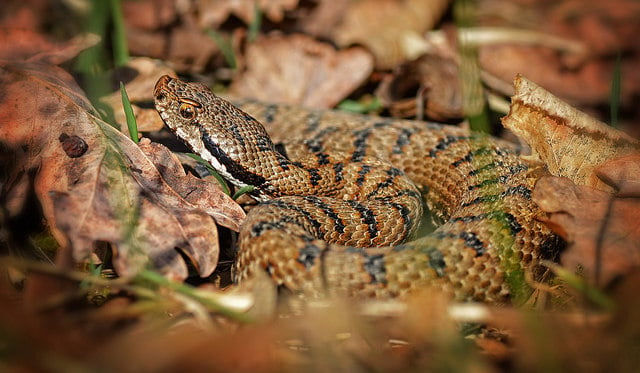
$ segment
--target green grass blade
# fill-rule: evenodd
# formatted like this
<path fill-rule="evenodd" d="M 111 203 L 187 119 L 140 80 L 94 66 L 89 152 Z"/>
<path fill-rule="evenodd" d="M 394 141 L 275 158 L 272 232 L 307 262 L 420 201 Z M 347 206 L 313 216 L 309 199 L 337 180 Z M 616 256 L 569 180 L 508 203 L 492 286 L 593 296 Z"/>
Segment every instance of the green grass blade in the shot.
<path fill-rule="evenodd" d="M 126 37 L 126 33 L 123 16 L 121 2 L 120 0 L 110 0 L 112 21 L 113 21 L 113 31 L 112 36 L 113 44 L 114 62 L 116 66 L 125 66 L 129 59 L 128 47 Z"/>
<path fill-rule="evenodd" d="M 235 200 L 244 194 L 252 191 L 256 188 L 253 187 L 255 186 L 247 185 L 238 190 L 231 198 Z"/>
<path fill-rule="evenodd" d="M 120 84 L 120 88 L 121 96 L 123 107 L 125 114 L 130 138 L 137 144 L 139 141 L 139 135 L 137 127 L 137 122 L 133 112 L 133 110 L 124 85 L 121 81 Z"/>
<path fill-rule="evenodd" d="M 253 20 L 248 26 L 248 34 L 247 38 L 249 42 L 254 42 L 258 36 L 262 23 L 262 11 L 258 2 L 255 2 Z"/>
<path fill-rule="evenodd" d="M 467 40 L 464 30 L 475 25 L 475 19 L 476 5 L 474 1 L 468 0 L 457 0 L 454 4 L 454 14 L 455 22 L 458 28 L 458 40 L 460 60 L 460 79 L 463 103 L 463 109 L 472 130 L 477 132 L 490 133 L 491 127 L 485 102 L 484 91 L 480 75 L 480 69 L 478 64 L 477 49 L 475 45 Z"/>
<path fill-rule="evenodd" d="M 202 165 L 204 165 L 211 174 L 218 182 L 220 186 L 225 194 L 230 195 L 231 193 L 229 188 L 226 183 L 224 179 L 213 167 L 210 163 L 198 155 L 191 153 L 182 153 L 192 158 Z"/>
<path fill-rule="evenodd" d="M 208 29 L 207 33 L 214 41 L 220 49 L 227 63 L 232 69 L 236 69 L 237 65 L 235 55 L 231 44 L 228 39 L 227 39 L 220 33 L 212 29 Z"/>

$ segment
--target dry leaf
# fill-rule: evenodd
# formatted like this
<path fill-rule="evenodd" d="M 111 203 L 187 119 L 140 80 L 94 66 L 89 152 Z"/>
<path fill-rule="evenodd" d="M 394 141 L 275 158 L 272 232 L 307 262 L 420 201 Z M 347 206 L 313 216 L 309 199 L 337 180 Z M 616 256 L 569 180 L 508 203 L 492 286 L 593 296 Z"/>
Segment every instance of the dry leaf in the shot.
<path fill-rule="evenodd" d="M 399 1 L 391 0 L 365 0 L 352 3 L 346 11 L 342 23 L 333 30 L 334 39 L 338 45 L 343 47 L 357 44 L 366 46 L 375 56 L 377 68 L 382 69 L 392 68 L 401 61 L 418 57 L 423 51 L 416 52 L 413 48 L 416 44 L 415 40 L 422 40 L 425 32 L 433 28 L 449 5 L 449 1 L 445 0 L 432 1 L 416 0 Z"/>
<path fill-rule="evenodd" d="M 178 71 L 186 71 L 198 73 L 204 71 L 207 66 L 220 55 L 218 46 L 212 38 L 191 22 L 185 22 L 176 27 L 172 27 L 166 32 L 151 31 L 128 26 L 126 35 L 130 54 L 158 58 L 170 64 Z"/>
<path fill-rule="evenodd" d="M 547 224 L 568 242 L 568 246 L 561 256 L 562 264 L 572 270 L 582 268 L 584 276 L 596 284 L 604 286 L 616 278 L 640 267 L 640 196 L 640 192 L 631 197 L 623 197 L 614 195 L 585 186 L 574 185 L 569 179 L 548 176 L 540 179 L 537 183 L 532 196 L 541 209 L 549 214 Z M 627 174 L 626 180 L 630 180 L 637 185 L 640 181 L 637 166 L 640 162 L 640 156 L 635 155 L 632 163 L 621 163 L 634 166 L 635 170 L 623 169 L 619 163 L 611 162 L 601 166 Z"/>
<path fill-rule="evenodd" d="M 176 2 L 172 0 L 137 0 L 135 1 L 126 1 L 122 2 L 122 9 L 123 15 L 128 25 L 137 29 L 154 30 L 167 26 L 176 20 L 177 17 Z"/>
<path fill-rule="evenodd" d="M 209 27 L 216 28 L 229 18 L 231 14 L 235 15 L 247 24 L 254 22 L 254 18 L 256 14 L 256 5 L 269 21 L 278 22 L 283 20 L 285 11 L 295 9 L 298 5 L 298 0 L 202 0 L 198 0 L 194 6 L 198 9 L 199 23 L 201 27 Z"/>
<path fill-rule="evenodd" d="M 338 51 L 328 44 L 319 42 L 304 35 L 296 34 L 288 36 L 270 36 L 261 38 L 248 46 L 245 58 L 247 70 L 236 79 L 231 88 L 233 94 L 243 97 L 251 97 L 262 101 L 295 104 L 317 108 L 331 108 L 365 81 L 373 69 L 373 58 L 362 48 L 350 48 L 346 50 Z"/>
<path fill-rule="evenodd" d="M 515 90 L 509 115 L 502 119 L 502 124 L 531 146 L 534 156 L 539 158 L 553 175 L 567 177 L 579 185 L 587 185 L 605 191 L 610 191 L 613 189 L 594 175 L 594 169 L 605 162 L 640 150 L 640 142 L 619 131 L 611 128 L 582 112 L 566 104 L 545 90 L 521 76 L 517 76 L 514 82 Z"/>
<path fill-rule="evenodd" d="M 454 121 L 463 117 L 462 97 L 458 75 L 458 65 L 453 59 L 443 57 L 433 54 L 429 54 L 412 61 L 401 64 L 389 75 L 384 78 L 376 92 L 384 106 L 388 107 L 393 117 L 417 117 L 424 120 L 423 112 L 429 120 L 430 119 L 438 121 Z"/>
<path fill-rule="evenodd" d="M 11 149 L 23 149 L 25 161 L 15 173 L 38 169 L 35 178 L 35 190 L 54 235 L 64 248 L 58 255 L 58 263 L 67 264 L 72 256 L 76 261 L 85 259 L 93 249 L 96 241 L 112 242 L 116 248 L 115 266 L 119 274 L 126 276 L 134 275 L 143 266 L 149 264 L 176 280 L 187 277 L 187 268 L 175 247 L 180 247 L 193 261 L 201 276 L 209 275 L 216 266 L 218 253 L 216 229 L 211 211 L 220 211 L 216 205 L 205 209 L 188 202 L 166 184 L 155 167 L 133 142 L 97 117 L 94 110 L 72 78 L 63 70 L 47 64 L 13 64 L 3 63 L 0 77 L 3 95 L 0 107 L 0 139 Z M 241 208 L 233 209 L 234 202 L 227 197 L 217 197 L 225 200 L 222 214 L 233 211 L 223 223 L 232 222 L 235 229 L 243 214 Z"/>
<path fill-rule="evenodd" d="M 44 36 L 33 31 L 20 29 L 5 28 L 0 30 L 0 60 L 25 60 L 45 62 L 53 64 L 59 64 L 69 60 L 77 56 L 81 51 L 98 43 L 100 39 L 97 35 L 87 34 L 78 36 L 65 43 L 55 43 L 50 41 Z"/>

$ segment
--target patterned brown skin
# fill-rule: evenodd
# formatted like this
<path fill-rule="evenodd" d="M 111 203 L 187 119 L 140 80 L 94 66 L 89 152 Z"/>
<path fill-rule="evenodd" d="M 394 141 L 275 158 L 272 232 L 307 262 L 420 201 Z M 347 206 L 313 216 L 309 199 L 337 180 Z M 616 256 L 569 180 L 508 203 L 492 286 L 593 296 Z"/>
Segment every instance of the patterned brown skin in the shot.
<path fill-rule="evenodd" d="M 253 196 L 261 203 L 250 211 L 241 229 L 235 275 L 238 280 L 246 279 L 257 271 L 267 271 L 275 282 L 310 296 L 333 294 L 364 297 L 396 297 L 430 286 L 440 287 L 459 300 L 505 302 L 516 293 L 526 297 L 525 272 L 537 275 L 541 272 L 540 259 L 554 257 L 556 238 L 535 218 L 541 213 L 529 197 L 534 180 L 525 163 L 516 155 L 499 147 L 488 137 L 469 133 L 461 128 L 422 122 L 355 115 L 330 111 L 311 111 L 292 107 L 246 102 L 240 104 L 244 111 L 215 95 L 205 86 L 164 76 L 157 82 L 154 93 L 156 108 L 167 125 L 174 133 L 236 186 L 254 185 Z M 433 233 L 403 244 L 417 230 L 422 213 L 423 198 L 432 213 L 444 223 Z M 279 152 L 262 124 L 256 118 L 260 118 L 277 140 L 285 140 L 284 155 Z"/>

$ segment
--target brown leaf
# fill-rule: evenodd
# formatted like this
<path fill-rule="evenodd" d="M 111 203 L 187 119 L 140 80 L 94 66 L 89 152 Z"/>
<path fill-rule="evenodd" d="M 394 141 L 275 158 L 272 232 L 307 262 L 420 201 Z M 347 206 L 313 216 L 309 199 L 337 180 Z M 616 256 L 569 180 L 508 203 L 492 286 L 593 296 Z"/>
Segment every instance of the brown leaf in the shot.
<path fill-rule="evenodd" d="M 199 20 L 200 27 L 209 27 L 216 28 L 229 18 L 231 14 L 235 15 L 247 24 L 254 22 L 257 6 L 268 20 L 275 22 L 279 22 L 283 20 L 285 11 L 295 9 L 298 5 L 298 0 L 202 0 L 198 0 L 195 5 L 198 10 Z"/>
<path fill-rule="evenodd" d="M 135 28 L 147 30 L 155 30 L 170 25 L 177 17 L 176 1 L 170 0 L 137 0 L 135 1 L 126 1 L 122 2 L 122 9 L 123 15 L 128 25 Z"/>
<path fill-rule="evenodd" d="M 36 169 L 35 190 L 54 235 L 64 248 L 58 255 L 58 263 L 67 263 L 70 256 L 78 261 L 86 258 L 95 246 L 95 241 L 105 241 L 114 244 L 116 251 L 115 268 L 123 276 L 133 276 L 143 266 L 150 264 L 172 279 L 184 279 L 188 271 L 175 247 L 180 247 L 193 261 L 202 277 L 210 274 L 216 266 L 218 253 L 216 227 L 209 213 L 218 209 L 213 204 L 203 208 L 188 202 L 166 184 L 157 169 L 132 141 L 98 118 L 94 110 L 72 78 L 63 70 L 47 64 L 3 64 L 0 73 L 1 96 L 0 107 L 0 140 L 13 149 L 25 149 L 25 162 L 17 173 Z M 222 222 L 236 227 L 244 212 L 238 208 Z M 211 197 L 209 204 L 223 198 L 223 209 L 232 209 L 234 203 L 227 197 Z M 206 200 L 200 199 L 197 204 L 206 206 Z"/>
<path fill-rule="evenodd" d="M 161 144 L 151 142 L 147 139 L 142 139 L 139 145 L 140 149 L 160 173 L 164 181 L 183 198 L 191 204 L 200 208 L 215 219 L 217 223 L 235 231 L 239 231 L 240 225 L 245 216 L 244 211 L 215 184 L 185 173 L 184 169 L 177 157 Z"/>
<path fill-rule="evenodd" d="M 296 104 L 317 108 L 331 108 L 365 81 L 373 69 L 372 57 L 363 48 L 351 48 L 341 51 L 336 51 L 328 44 L 320 42 L 301 34 L 287 36 L 266 36 L 249 45 L 245 57 L 247 69 L 232 85 L 231 90 L 236 95 L 255 98 L 263 101 Z"/>
<path fill-rule="evenodd" d="M 0 29 L 0 60 L 26 61 L 25 60 L 45 62 L 53 64 L 59 64 L 69 60 L 77 56 L 79 52 L 98 43 L 100 39 L 98 36 L 89 34 L 76 37 L 65 43 L 55 43 L 48 40 L 45 36 L 29 30 L 17 29 Z"/>
<path fill-rule="evenodd" d="M 447 8 L 449 3 L 447 0 L 437 1 L 409 0 L 405 1 L 385 0 L 365 0 L 352 3 L 346 11 L 342 23 L 333 30 L 334 39 L 339 46 L 347 46 L 357 44 L 366 46 L 375 56 L 377 68 L 382 69 L 392 68 L 398 63 L 407 59 L 412 59 L 418 56 L 413 48 L 416 44 L 414 40 L 422 40 L 425 32 L 433 28 Z"/>
<path fill-rule="evenodd" d="M 568 245 L 561 258 L 562 264 L 572 270 L 582 267 L 585 277 L 594 283 L 604 286 L 617 277 L 638 269 L 640 262 L 640 199 L 638 195 L 632 198 L 614 195 L 585 186 L 576 185 L 566 178 L 546 176 L 538 181 L 533 192 L 533 199 L 541 209 L 549 214 L 548 223 L 552 229 L 566 240 Z M 611 162 L 602 166 L 608 168 L 619 168 L 614 172 L 628 175 L 625 179 L 637 184 L 640 180 L 637 168 L 638 156 L 636 156 L 635 170 L 622 169 L 630 163 Z"/>
<path fill-rule="evenodd" d="M 420 119 L 424 119 L 423 113 L 430 119 L 440 121 L 450 121 L 463 118 L 462 97 L 458 75 L 458 67 L 456 62 L 452 59 L 433 54 L 426 54 L 415 60 L 400 64 L 392 73 L 384 78 L 376 92 L 384 106 L 388 106 L 393 117 L 412 117 L 416 116 Z"/>
<path fill-rule="evenodd" d="M 578 185 L 587 185 L 601 190 L 610 191 L 611 187 L 595 176 L 594 169 L 605 162 L 640 150 L 640 142 L 619 131 L 611 128 L 582 112 L 561 101 L 542 88 L 518 75 L 514 82 L 515 90 L 509 115 L 502 119 L 502 124 L 531 146 L 534 157 L 538 157 L 547 167 L 550 173 L 556 176 L 568 177 Z"/>

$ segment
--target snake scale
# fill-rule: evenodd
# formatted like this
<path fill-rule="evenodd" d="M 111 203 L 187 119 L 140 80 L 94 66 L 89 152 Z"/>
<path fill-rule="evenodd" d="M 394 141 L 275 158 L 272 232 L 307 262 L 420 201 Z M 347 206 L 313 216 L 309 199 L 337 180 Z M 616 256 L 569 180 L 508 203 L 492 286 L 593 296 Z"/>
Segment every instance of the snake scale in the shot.
<path fill-rule="evenodd" d="M 541 213 L 531 199 L 531 189 L 535 180 L 530 169 L 516 154 L 500 147 L 489 137 L 470 133 L 462 128 L 431 123 L 342 113 L 334 111 L 313 111 L 292 107 L 245 102 L 239 108 L 213 94 L 206 86 L 164 76 L 156 83 L 154 92 L 155 106 L 167 126 L 183 141 L 235 186 L 253 185 L 251 195 L 261 203 L 250 210 L 240 230 L 235 275 L 240 282 L 258 271 L 266 271 L 277 284 L 312 295 L 334 293 L 363 297 L 396 297 L 434 285 L 458 299 L 505 303 L 523 288 L 527 271 L 535 277 L 541 273 L 540 259 L 554 257 L 556 239 L 536 217 Z M 433 233 L 410 241 L 420 222 L 424 203 L 442 223 Z M 285 142 L 285 146 L 275 145 L 257 117 Z"/>

